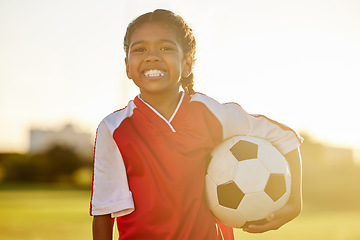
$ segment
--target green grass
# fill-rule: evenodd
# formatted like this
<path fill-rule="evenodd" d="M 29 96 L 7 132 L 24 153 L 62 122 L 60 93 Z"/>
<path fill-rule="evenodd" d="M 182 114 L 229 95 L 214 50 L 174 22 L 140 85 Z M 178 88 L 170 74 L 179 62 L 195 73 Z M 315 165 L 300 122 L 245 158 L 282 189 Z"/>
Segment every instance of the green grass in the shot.
<path fill-rule="evenodd" d="M 91 239 L 91 224 L 92 218 L 88 215 L 90 191 L 85 190 L 30 188 L 21 189 L 0 189 L 0 239 L 5 240 L 62 240 L 75 239 L 80 240 Z M 355 211 L 347 210 L 342 211 L 310 208 L 305 205 L 304 211 L 298 218 L 287 224 L 277 231 L 272 231 L 262 234 L 250 234 L 235 229 L 236 239 L 247 240 L 259 239 L 264 240 L 284 240 L 286 239 L 297 240 L 303 239 L 308 240 L 316 239 L 339 240 L 354 240 L 360 239 L 360 210 Z"/>
<path fill-rule="evenodd" d="M 9 190 L 3 191 L 0 190 L 0 233 L 2 240 L 44 240 L 50 239 L 54 240 L 75 239 L 79 240 L 91 239 L 91 218 L 88 213 L 90 192 L 82 190 L 19 190 L 13 191 Z"/>
<path fill-rule="evenodd" d="M 236 239 L 247 240 L 261 239 L 262 240 L 315 240 L 356 240 L 360 239 L 360 231 L 359 227 L 360 219 L 360 212 L 358 211 L 353 212 L 349 211 L 313 211 L 315 212 L 307 211 L 305 208 L 301 215 L 293 221 L 288 223 L 278 230 L 276 231 L 270 231 L 259 235 L 246 233 L 240 230 L 235 230 Z"/>

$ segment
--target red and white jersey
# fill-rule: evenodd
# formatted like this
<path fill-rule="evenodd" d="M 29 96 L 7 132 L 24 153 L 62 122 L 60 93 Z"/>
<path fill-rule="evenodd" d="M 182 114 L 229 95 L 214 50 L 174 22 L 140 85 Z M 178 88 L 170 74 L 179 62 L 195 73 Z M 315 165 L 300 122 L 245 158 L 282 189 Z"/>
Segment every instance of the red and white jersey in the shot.
<path fill-rule="evenodd" d="M 247 113 L 238 105 L 234 103 L 222 104 L 200 93 L 195 93 L 190 97 L 184 93 L 172 117 L 168 121 L 138 96 L 123 109 L 109 115 L 99 124 L 95 147 L 93 185 L 90 214 L 95 215 L 111 214 L 117 218 L 120 239 L 159 239 L 168 240 L 199 239 L 216 240 L 223 238 L 215 219 L 206 205 L 203 195 L 207 163 L 209 155 L 213 148 L 224 140 L 236 135 L 248 135 L 263 138 L 271 142 L 284 154 L 299 147 L 302 140 L 296 133 L 289 128 L 263 116 L 254 116 Z M 222 226 L 221 230 L 233 231 Z"/>

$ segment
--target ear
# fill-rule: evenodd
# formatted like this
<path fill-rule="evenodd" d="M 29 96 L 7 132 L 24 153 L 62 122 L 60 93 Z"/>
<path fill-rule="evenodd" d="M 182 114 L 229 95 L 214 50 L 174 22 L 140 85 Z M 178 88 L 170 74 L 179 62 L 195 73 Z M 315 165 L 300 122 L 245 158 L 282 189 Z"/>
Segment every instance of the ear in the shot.
<path fill-rule="evenodd" d="M 132 79 L 129 66 L 128 59 L 126 56 L 125 61 L 126 69 L 127 77 L 130 79 Z"/>
<path fill-rule="evenodd" d="M 189 58 L 190 59 L 185 59 L 185 60 L 182 72 L 182 77 L 185 78 L 189 76 L 192 72 L 193 60 Z"/>

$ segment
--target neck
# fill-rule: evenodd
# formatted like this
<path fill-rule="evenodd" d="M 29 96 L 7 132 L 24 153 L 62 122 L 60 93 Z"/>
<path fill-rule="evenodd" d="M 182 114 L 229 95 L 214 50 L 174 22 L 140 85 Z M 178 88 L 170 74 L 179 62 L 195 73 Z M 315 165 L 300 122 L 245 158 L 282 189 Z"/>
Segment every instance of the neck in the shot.
<path fill-rule="evenodd" d="M 173 114 L 181 98 L 182 94 L 179 92 L 175 93 L 168 94 L 170 93 L 165 93 L 153 95 L 152 94 L 150 98 L 147 94 L 141 93 L 140 95 L 142 100 L 149 104 L 151 106 L 162 115 L 165 119 L 169 120 Z"/>

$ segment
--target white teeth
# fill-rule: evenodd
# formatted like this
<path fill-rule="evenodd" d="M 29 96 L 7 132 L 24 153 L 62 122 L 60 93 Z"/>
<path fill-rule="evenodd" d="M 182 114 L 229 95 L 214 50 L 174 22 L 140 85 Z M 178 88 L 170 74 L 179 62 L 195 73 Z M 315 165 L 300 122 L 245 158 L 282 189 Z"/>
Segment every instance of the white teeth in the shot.
<path fill-rule="evenodd" d="M 159 70 L 149 70 L 144 72 L 144 76 L 149 77 L 160 77 L 164 76 L 164 72 L 163 72 Z"/>

